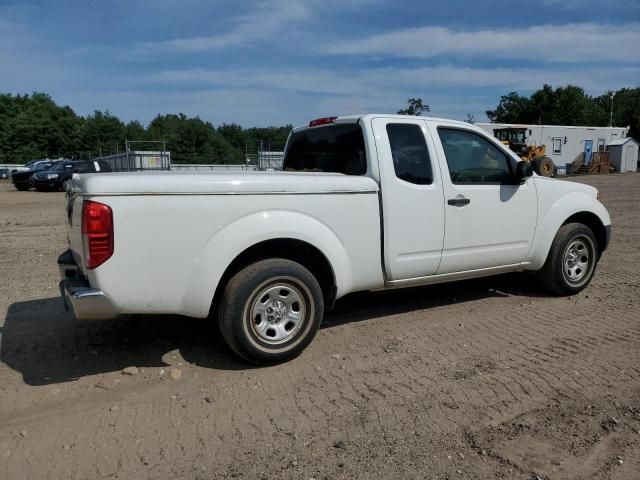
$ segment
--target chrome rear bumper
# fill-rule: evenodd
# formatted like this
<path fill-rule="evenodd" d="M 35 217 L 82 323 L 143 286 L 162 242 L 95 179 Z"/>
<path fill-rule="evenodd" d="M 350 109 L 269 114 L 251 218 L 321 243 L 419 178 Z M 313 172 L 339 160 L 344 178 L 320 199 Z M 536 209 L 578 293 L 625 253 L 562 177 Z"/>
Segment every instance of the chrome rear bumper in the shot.
<path fill-rule="evenodd" d="M 110 319 L 118 316 L 119 310 L 106 293 L 101 290 L 95 289 L 90 286 L 86 279 L 82 276 L 80 268 L 76 265 L 71 252 L 68 250 L 58 257 L 58 264 L 62 280 L 59 285 L 61 295 L 66 311 L 71 306 L 75 316 L 79 320 L 95 320 Z"/>

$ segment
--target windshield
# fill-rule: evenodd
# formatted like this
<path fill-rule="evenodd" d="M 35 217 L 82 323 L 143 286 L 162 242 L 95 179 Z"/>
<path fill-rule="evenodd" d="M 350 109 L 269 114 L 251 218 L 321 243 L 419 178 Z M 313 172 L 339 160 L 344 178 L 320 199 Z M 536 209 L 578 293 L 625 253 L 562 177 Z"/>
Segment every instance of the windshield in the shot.
<path fill-rule="evenodd" d="M 41 171 L 49 169 L 54 164 L 50 162 L 45 162 L 47 163 L 42 163 L 35 165 L 34 169 L 32 170 L 37 171 Z"/>
<path fill-rule="evenodd" d="M 512 144 L 526 144 L 526 129 L 495 129 L 494 132 L 496 138 L 501 141 L 506 141 Z"/>
<path fill-rule="evenodd" d="M 362 175 L 366 173 L 367 165 L 363 133 L 360 125 L 349 123 L 305 129 L 292 134 L 288 143 L 283 162 L 283 171 L 294 171 L 331 172 L 353 175 Z"/>

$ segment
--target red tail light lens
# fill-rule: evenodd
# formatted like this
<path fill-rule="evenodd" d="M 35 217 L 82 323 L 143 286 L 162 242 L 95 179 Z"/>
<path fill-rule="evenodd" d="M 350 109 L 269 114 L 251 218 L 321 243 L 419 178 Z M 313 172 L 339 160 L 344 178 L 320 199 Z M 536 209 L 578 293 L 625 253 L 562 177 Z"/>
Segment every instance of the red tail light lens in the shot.
<path fill-rule="evenodd" d="M 323 117 L 325 118 L 321 118 L 313 120 L 309 123 L 309 127 L 313 127 L 323 125 L 332 124 L 336 122 L 337 118 L 338 117 Z"/>
<path fill-rule="evenodd" d="M 101 265 L 112 256 L 114 247 L 113 222 L 112 211 L 110 207 L 101 203 L 92 201 L 83 201 L 82 214 L 82 230 L 86 269 L 93 269 Z"/>

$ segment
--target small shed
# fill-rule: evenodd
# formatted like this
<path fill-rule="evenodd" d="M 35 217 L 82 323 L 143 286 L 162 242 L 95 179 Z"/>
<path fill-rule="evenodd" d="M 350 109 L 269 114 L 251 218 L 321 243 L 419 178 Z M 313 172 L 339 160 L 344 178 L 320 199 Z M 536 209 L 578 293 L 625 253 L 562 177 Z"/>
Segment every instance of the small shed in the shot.
<path fill-rule="evenodd" d="M 624 138 L 618 139 L 609 142 L 608 146 L 610 165 L 615 167 L 616 172 L 624 173 L 625 172 L 633 172 L 637 171 L 640 165 L 638 164 L 639 144 L 636 140 L 631 137 Z"/>

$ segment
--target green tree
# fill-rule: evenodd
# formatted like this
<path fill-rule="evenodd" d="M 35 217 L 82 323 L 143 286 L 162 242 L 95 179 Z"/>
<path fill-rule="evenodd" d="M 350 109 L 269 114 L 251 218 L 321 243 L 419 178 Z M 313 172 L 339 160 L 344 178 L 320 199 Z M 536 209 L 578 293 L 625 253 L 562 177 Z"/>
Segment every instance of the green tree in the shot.
<path fill-rule="evenodd" d="M 82 130 L 80 144 L 80 150 L 90 152 L 92 156 L 102 155 L 106 155 L 123 149 L 126 136 L 126 129 L 124 123 L 119 119 L 108 112 L 95 111 L 93 115 L 88 116 L 85 120 Z"/>
<path fill-rule="evenodd" d="M 397 113 L 403 115 L 412 115 L 419 116 L 425 113 L 430 111 L 430 107 L 428 105 L 424 104 L 422 98 L 411 98 L 407 100 L 408 105 L 407 108 L 399 110 Z"/>
<path fill-rule="evenodd" d="M 171 114 L 167 115 L 158 115 L 149 125 L 148 132 L 149 138 L 165 138 L 167 145 L 167 149 L 171 152 L 173 162 L 180 163 L 238 163 L 243 161 L 241 151 L 235 148 L 221 135 L 216 131 L 211 123 L 205 122 L 198 118 L 190 118 L 183 114 Z"/>
<path fill-rule="evenodd" d="M 247 138 L 246 131 L 239 125 L 234 123 L 228 124 L 224 123 L 218 127 L 217 132 L 224 138 L 235 148 L 241 151 L 245 151 L 245 145 Z"/>
<path fill-rule="evenodd" d="M 640 87 L 634 88 L 624 88 L 614 92 L 610 91 L 601 96 L 595 98 L 595 102 L 604 113 L 604 119 L 602 124 L 608 124 L 610 116 L 612 102 L 611 97 L 613 94 L 613 117 L 612 122 L 614 126 L 623 127 L 630 127 L 629 135 L 633 137 L 640 142 Z"/>
<path fill-rule="evenodd" d="M 532 111 L 531 102 L 528 98 L 524 97 L 514 91 L 500 97 L 500 101 L 495 110 L 485 112 L 490 121 L 497 123 L 532 123 Z"/>
<path fill-rule="evenodd" d="M 614 125 L 623 126 L 631 126 L 630 134 L 634 136 L 638 135 L 640 120 L 640 88 L 628 89 L 622 89 L 616 92 L 610 92 L 598 97 L 593 97 L 589 95 L 580 87 L 572 85 L 554 88 L 549 85 L 545 85 L 540 89 L 536 91 L 528 98 L 513 92 L 503 96 L 495 110 L 486 111 L 487 116 L 492 122 L 503 123 L 517 123 L 534 124 L 600 126 L 608 126 L 611 95 L 614 94 Z"/>
<path fill-rule="evenodd" d="M 137 120 L 129 121 L 125 126 L 125 136 L 127 140 L 132 140 L 136 141 L 147 140 L 147 132 L 145 128 L 142 123 Z"/>

